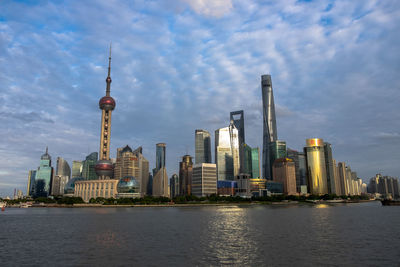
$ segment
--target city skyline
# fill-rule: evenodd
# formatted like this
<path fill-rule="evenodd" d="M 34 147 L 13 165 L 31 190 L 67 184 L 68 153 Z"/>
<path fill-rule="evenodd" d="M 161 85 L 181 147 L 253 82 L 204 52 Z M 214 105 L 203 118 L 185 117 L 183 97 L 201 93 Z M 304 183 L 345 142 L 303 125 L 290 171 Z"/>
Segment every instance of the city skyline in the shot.
<path fill-rule="evenodd" d="M 83 13 L 71 14 L 78 8 L 73 4 L 51 25 L 44 24 L 54 3 L 42 6 L 20 3 L 0 3 L 0 60 L 9 66 L 0 75 L 4 85 L 0 92 L 5 104 L 0 111 L 4 127 L 0 133 L 5 139 L 2 143 L 0 155 L 7 159 L 0 167 L 0 195 L 11 194 L 14 188 L 25 189 L 28 171 L 37 168 L 40 156 L 47 145 L 52 158 L 63 157 L 72 166 L 72 160 L 84 160 L 89 153 L 98 151 L 99 120 L 97 102 L 104 92 L 104 57 L 109 41 L 113 40 L 113 73 L 115 98 L 119 105 L 113 115 L 113 139 L 111 145 L 111 157 L 115 158 L 116 149 L 128 144 L 132 147 L 143 146 L 143 153 L 152 169 L 155 164 L 154 145 L 161 142 L 167 144 L 166 168 L 169 176 L 177 172 L 180 158 L 189 149 L 188 154 L 194 157 L 194 131 L 201 128 L 210 132 L 213 147 L 214 131 L 229 124 L 229 111 L 244 110 L 247 143 L 262 150 L 262 99 L 259 79 L 262 74 L 272 74 L 279 138 L 286 141 L 289 148 L 301 151 L 306 138 L 321 138 L 332 144 L 334 159 L 347 162 L 366 182 L 377 173 L 394 176 L 400 175 L 396 162 L 400 139 L 397 102 L 399 94 L 395 75 L 398 71 L 399 52 L 395 50 L 396 35 L 399 31 L 394 13 L 400 6 L 394 2 L 356 4 L 337 2 L 275 4 L 269 8 L 254 1 L 255 8 L 245 7 L 236 1 L 227 1 L 225 7 L 217 6 L 212 10 L 196 5 L 196 1 L 182 1 L 181 5 L 170 7 L 163 5 L 137 7 L 150 12 L 135 12 L 136 6 L 109 7 L 106 3 L 97 4 L 101 14 L 109 14 L 103 23 L 100 15 L 88 14 L 93 21 L 86 21 Z M 165 27 L 172 36 L 162 34 L 157 38 L 142 23 L 147 21 Z M 126 35 L 107 27 L 99 31 L 107 23 L 129 25 L 128 20 L 134 28 Z M 268 43 L 263 47 L 251 46 L 259 40 L 265 42 L 272 36 L 272 44 L 281 44 L 283 51 L 278 51 Z M 17 8 L 26 9 L 26 18 L 14 17 L 11 12 Z M 185 32 L 195 34 L 185 47 L 180 43 Z M 188 54 L 193 70 L 187 69 L 179 58 Z M 264 22 L 261 17 L 280 9 L 284 11 Z M 276 34 L 282 27 L 287 30 L 287 43 Z M 296 29 L 295 21 L 299 17 L 305 20 L 303 29 Z M 247 49 L 238 52 L 228 40 Z M 27 27 L 35 18 L 34 11 L 44 17 Z M 292 46 L 299 53 L 308 57 L 299 59 L 295 52 L 289 52 Z M 112 16 L 119 12 L 123 15 L 119 23 Z M 175 30 L 168 27 L 167 19 L 173 19 Z M 190 22 L 198 24 L 193 31 L 188 29 Z M 295 37 L 302 33 L 306 33 L 297 43 Z M 305 19 L 306 14 L 314 12 L 314 17 Z M 154 38 L 156 42 L 152 45 L 144 44 Z M 243 23 L 249 16 L 254 17 L 252 21 Z M 375 102 L 381 103 L 380 109 L 374 107 Z M 371 40 L 376 41 L 373 47 L 368 47 Z M 94 20 L 101 24 L 92 27 Z M 79 40 L 85 33 L 89 33 L 87 37 Z M 70 16 L 78 21 L 74 25 Z M 236 33 L 234 26 L 242 30 Z M 225 29 L 227 35 L 219 35 Z M 344 17 L 343 22 L 334 21 Z M 215 25 L 209 26 L 211 20 Z"/>

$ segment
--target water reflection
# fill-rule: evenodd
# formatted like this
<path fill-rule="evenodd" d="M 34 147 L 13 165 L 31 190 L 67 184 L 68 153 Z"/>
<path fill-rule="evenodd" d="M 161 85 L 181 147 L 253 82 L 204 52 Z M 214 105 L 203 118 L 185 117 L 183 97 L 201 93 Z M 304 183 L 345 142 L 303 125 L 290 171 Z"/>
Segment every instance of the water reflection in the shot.
<path fill-rule="evenodd" d="M 251 264 L 252 260 L 257 253 L 257 247 L 253 238 L 249 226 L 247 213 L 249 209 L 238 206 L 230 206 L 228 207 L 220 207 L 215 210 L 214 214 L 208 222 L 207 232 L 203 232 L 201 243 L 207 245 L 208 249 L 208 258 L 204 261 L 209 263 L 211 261 L 218 265 L 245 264 Z"/>

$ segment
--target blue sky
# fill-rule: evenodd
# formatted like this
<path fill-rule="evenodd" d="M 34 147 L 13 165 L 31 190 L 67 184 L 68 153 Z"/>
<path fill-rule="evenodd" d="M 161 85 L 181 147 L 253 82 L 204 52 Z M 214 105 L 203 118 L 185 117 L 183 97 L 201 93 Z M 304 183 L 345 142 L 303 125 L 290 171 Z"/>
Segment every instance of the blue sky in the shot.
<path fill-rule="evenodd" d="M 72 160 L 82 160 L 90 152 L 99 150 L 100 114 L 97 101 L 104 95 L 109 42 L 113 42 L 112 79 L 111 93 L 117 103 L 112 122 L 111 155 L 115 156 L 116 148 L 128 144 L 134 148 L 142 146 L 152 168 L 155 164 L 155 143 L 167 142 L 167 169 L 169 177 L 177 171 L 180 157 L 187 153 L 194 155 L 194 129 L 205 129 L 212 132 L 229 124 L 229 111 L 243 109 L 245 114 L 246 142 L 251 146 L 262 146 L 262 120 L 260 78 L 261 74 L 271 74 L 277 112 L 278 138 L 287 141 L 288 147 L 301 151 L 306 138 L 319 137 L 333 144 L 334 159 L 346 162 L 366 181 L 377 173 L 400 176 L 400 81 L 400 2 L 395 0 L 325 1 L 180 0 L 172 1 L 0 1 L 0 124 L 0 195 L 11 194 L 14 188 L 26 190 L 28 170 L 38 168 L 40 156 L 47 145 L 55 163 L 57 156 L 65 157 L 72 165 Z"/>

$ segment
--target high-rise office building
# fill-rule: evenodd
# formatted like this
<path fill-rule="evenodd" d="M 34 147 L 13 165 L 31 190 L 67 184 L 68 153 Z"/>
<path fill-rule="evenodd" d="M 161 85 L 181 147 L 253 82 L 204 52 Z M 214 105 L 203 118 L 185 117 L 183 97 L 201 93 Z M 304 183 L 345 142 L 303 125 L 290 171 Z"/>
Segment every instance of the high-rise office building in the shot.
<path fill-rule="evenodd" d="M 349 195 L 349 191 L 347 183 L 346 174 L 346 166 L 345 162 L 339 162 L 338 164 L 339 174 L 339 178 L 341 195 Z"/>
<path fill-rule="evenodd" d="M 56 171 L 54 177 L 53 176 L 52 190 L 51 194 L 54 196 L 59 196 L 64 194 L 64 189 L 69 180 L 71 176 L 71 169 L 68 163 L 64 158 L 58 157 L 57 160 Z"/>
<path fill-rule="evenodd" d="M 308 177 L 308 190 L 310 194 L 317 195 L 323 195 L 328 193 L 325 159 L 324 146 L 323 140 L 318 138 L 312 138 L 306 140 L 306 145 L 305 150 L 307 163 Z"/>
<path fill-rule="evenodd" d="M 336 186 L 335 181 L 334 167 L 333 160 L 332 151 L 332 147 L 330 143 L 325 142 L 324 145 L 324 151 L 326 170 L 327 182 L 328 190 L 328 194 L 337 194 Z"/>
<path fill-rule="evenodd" d="M 238 131 L 239 149 L 239 157 L 240 161 L 239 172 L 242 173 L 246 173 L 251 174 L 245 171 L 245 156 L 244 154 L 246 152 L 244 151 L 245 147 L 245 138 L 244 117 L 244 111 L 242 110 L 238 110 L 240 111 L 236 111 L 230 112 L 230 120 L 235 126 Z"/>
<path fill-rule="evenodd" d="M 40 165 L 36 173 L 35 180 L 35 192 L 34 196 L 39 197 L 46 197 L 50 195 L 51 191 L 51 185 L 53 177 L 53 167 L 51 167 L 51 157 L 48 153 L 48 149 L 46 146 L 46 153 L 41 156 Z"/>
<path fill-rule="evenodd" d="M 179 195 L 180 190 L 179 187 L 179 178 L 177 174 L 173 174 L 170 179 L 170 198 L 173 198 Z"/>
<path fill-rule="evenodd" d="M 73 161 L 72 166 L 72 171 L 71 178 L 73 178 L 82 177 L 83 161 Z"/>
<path fill-rule="evenodd" d="M 98 159 L 98 152 L 92 152 L 92 153 L 88 155 L 84 161 L 82 161 L 82 172 L 81 176 L 87 180 L 95 180 L 99 177 L 98 176 L 96 173 L 96 169 L 95 169 Z"/>
<path fill-rule="evenodd" d="M 307 171 L 305 154 L 303 152 L 299 152 L 295 150 L 289 149 L 287 149 L 287 157 L 291 159 L 292 159 L 295 164 L 296 176 L 296 188 L 297 192 L 301 193 L 301 186 L 307 186 Z"/>
<path fill-rule="evenodd" d="M 163 167 L 165 167 L 166 149 L 166 144 L 164 143 L 160 143 L 156 144 L 156 172 Z"/>
<path fill-rule="evenodd" d="M 262 166 L 263 172 L 262 177 L 268 179 L 272 180 L 272 169 L 270 151 L 270 143 L 277 140 L 277 132 L 274 101 L 272 86 L 271 75 L 262 75 L 261 78 L 262 99 L 263 103 L 263 151 Z"/>
<path fill-rule="evenodd" d="M 217 194 L 217 177 L 216 173 L 217 171 L 216 164 L 204 163 L 199 164 L 195 164 L 193 167 L 192 184 L 192 195 L 199 197 L 202 197 L 214 194 Z"/>
<path fill-rule="evenodd" d="M 286 142 L 281 140 L 276 140 L 269 143 L 269 149 L 270 161 L 270 166 L 273 166 L 274 161 L 277 159 L 283 158 L 287 158 L 287 153 Z M 272 177 L 273 179 L 272 172 L 270 177 Z"/>
<path fill-rule="evenodd" d="M 183 196 L 187 195 L 191 195 L 192 180 L 193 166 L 192 157 L 189 155 L 183 155 L 182 160 L 179 164 L 179 190 L 180 188 L 179 194 Z"/>
<path fill-rule="evenodd" d="M 251 177 L 254 178 L 260 178 L 261 171 L 260 170 L 260 152 L 258 147 L 251 149 L 251 160 L 252 164 L 251 166 L 252 170 Z"/>
<path fill-rule="evenodd" d="M 36 170 L 30 170 L 29 173 L 28 178 L 27 191 L 26 195 L 29 196 L 33 196 L 34 194 L 34 186 L 35 182 Z"/>
<path fill-rule="evenodd" d="M 195 162 L 196 164 L 203 163 L 210 163 L 212 162 L 211 149 L 211 139 L 209 131 L 198 129 L 196 130 L 195 131 Z"/>
<path fill-rule="evenodd" d="M 339 167 L 338 166 L 335 159 L 333 159 L 333 163 L 334 179 L 335 183 L 336 195 L 338 196 L 345 195 L 342 193 L 342 189 L 340 181 Z"/>
<path fill-rule="evenodd" d="M 239 174 L 240 167 L 239 150 L 239 146 L 238 131 L 232 122 L 228 127 L 222 128 L 215 131 L 215 154 L 217 169 L 217 174 L 218 180 L 233 180 L 235 176 Z"/>
<path fill-rule="evenodd" d="M 168 179 L 166 170 L 165 166 L 166 150 L 166 144 L 164 143 L 160 143 L 156 144 L 156 167 L 157 168 L 153 169 L 152 195 L 156 197 L 167 197 L 169 196 L 168 183 Z"/>
<path fill-rule="evenodd" d="M 253 177 L 252 172 L 252 148 L 248 145 L 244 143 L 242 144 L 241 145 L 241 152 L 238 152 L 242 155 L 240 159 L 241 165 L 241 173 L 247 174 L 251 177 Z"/>
<path fill-rule="evenodd" d="M 297 193 L 296 182 L 296 173 L 295 164 L 293 160 L 289 158 L 279 158 L 274 161 L 273 165 L 273 177 L 275 178 L 272 180 L 283 184 L 283 193 L 287 195 L 296 195 Z"/>

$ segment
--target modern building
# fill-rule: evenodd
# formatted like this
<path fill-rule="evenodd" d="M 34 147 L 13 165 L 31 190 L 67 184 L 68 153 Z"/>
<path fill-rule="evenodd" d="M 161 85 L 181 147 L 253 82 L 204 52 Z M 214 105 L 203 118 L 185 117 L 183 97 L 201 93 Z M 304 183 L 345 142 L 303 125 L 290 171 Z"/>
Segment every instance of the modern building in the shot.
<path fill-rule="evenodd" d="M 117 185 L 117 191 L 116 198 L 139 198 L 142 196 L 141 192 L 140 183 L 135 177 L 131 176 L 127 176 L 120 179 Z"/>
<path fill-rule="evenodd" d="M 222 128 L 215 131 L 215 154 L 217 170 L 217 174 L 218 180 L 234 180 L 234 177 L 238 175 L 240 170 L 239 148 L 239 144 L 238 131 L 232 122 L 228 127 Z"/>
<path fill-rule="evenodd" d="M 86 180 L 82 177 L 75 177 L 70 179 L 64 188 L 64 194 L 62 195 L 66 196 L 71 197 L 75 196 L 75 183 L 78 181 L 82 181 Z"/>
<path fill-rule="evenodd" d="M 266 189 L 266 179 L 253 179 L 247 174 L 239 174 L 239 175 L 235 177 L 235 182 L 237 183 L 236 194 L 238 196 L 249 198 L 253 196 L 258 196 L 260 195 L 260 191 L 262 191 Z"/>
<path fill-rule="evenodd" d="M 254 178 L 261 178 L 260 161 L 260 151 L 258 147 L 251 149 L 251 160 L 252 164 L 251 166 L 252 170 L 251 177 Z"/>
<path fill-rule="evenodd" d="M 287 195 L 296 195 L 297 193 L 296 180 L 296 172 L 295 163 L 292 159 L 288 158 L 279 158 L 274 161 L 273 166 L 273 173 L 274 181 L 278 182 L 283 184 L 283 193 Z"/>
<path fill-rule="evenodd" d="M 310 194 L 317 195 L 323 195 L 328 193 L 328 190 L 326 174 L 326 166 L 325 161 L 324 144 L 323 139 L 316 138 L 306 139 L 306 145 L 305 149 L 307 165 L 308 175 L 308 190 Z"/>
<path fill-rule="evenodd" d="M 95 167 L 98 160 L 98 152 L 92 152 L 92 153 L 88 155 L 84 161 L 82 161 L 82 171 L 81 176 L 87 180 L 95 180 L 98 178 L 96 172 Z"/>
<path fill-rule="evenodd" d="M 110 74 L 111 72 L 111 45 L 110 50 L 108 69 L 108 74 L 106 80 L 106 95 L 99 100 L 99 107 L 101 111 L 101 131 L 100 140 L 99 159 L 95 166 L 95 171 L 97 175 L 97 180 L 77 181 L 76 180 L 75 185 L 79 190 L 75 189 L 75 196 L 81 197 L 86 201 L 91 198 L 102 197 L 108 198 L 111 197 L 115 197 L 117 192 L 116 187 L 119 180 L 113 179 L 114 169 L 113 163 L 110 159 L 110 149 L 111 127 L 111 122 L 112 112 L 115 108 L 116 104 L 115 100 L 110 96 L 111 80 Z"/>
<path fill-rule="evenodd" d="M 160 169 L 164 167 L 165 167 L 166 151 L 166 144 L 164 143 L 159 143 L 157 144 L 156 145 L 156 172 Z"/>
<path fill-rule="evenodd" d="M 34 196 L 37 197 L 48 197 L 51 193 L 51 187 L 53 176 L 53 167 L 51 167 L 51 157 L 48 153 L 48 149 L 46 146 L 46 153 L 41 156 L 40 165 L 37 171 L 36 170 L 35 181 L 35 187 L 34 185 L 35 191 Z"/>
<path fill-rule="evenodd" d="M 339 162 L 338 165 L 339 181 L 340 185 L 340 189 L 341 195 L 349 195 L 349 191 L 347 182 L 346 173 L 346 163 L 344 162 Z"/>
<path fill-rule="evenodd" d="M 179 176 L 177 174 L 173 174 L 170 179 L 170 197 L 173 198 L 174 198 L 179 195 L 180 191 L 179 184 Z"/>
<path fill-rule="evenodd" d="M 249 177 L 253 177 L 252 170 L 252 148 L 248 145 L 244 143 L 240 146 L 241 150 L 239 153 L 241 153 L 241 159 L 240 157 L 241 167 L 241 173 L 247 174 L 251 176 Z"/>
<path fill-rule="evenodd" d="M 277 132 L 275 112 L 274 100 L 271 77 L 270 75 L 261 75 L 261 84 L 263 107 L 263 151 L 262 166 L 263 172 L 262 176 L 267 179 L 272 180 L 272 168 L 270 154 L 270 143 L 277 140 Z"/>
<path fill-rule="evenodd" d="M 307 186 L 307 171 L 305 154 L 303 152 L 299 152 L 295 150 L 289 149 L 287 149 L 287 157 L 291 159 L 292 159 L 295 164 L 296 176 L 296 188 L 297 192 L 301 193 L 302 191 L 301 190 L 302 186 L 308 187 Z M 307 189 L 306 191 L 305 193 L 307 193 Z M 303 192 L 304 193 L 304 189 Z"/>
<path fill-rule="evenodd" d="M 191 195 L 192 179 L 193 170 L 193 166 L 192 157 L 189 155 L 183 155 L 182 160 L 179 164 L 179 195 L 185 196 L 187 195 Z"/>
<path fill-rule="evenodd" d="M 195 164 L 193 167 L 192 184 L 192 195 L 199 197 L 202 197 L 210 195 L 217 194 L 217 169 L 216 164 L 206 163 L 199 164 Z"/>
<path fill-rule="evenodd" d="M 270 159 L 271 160 L 270 164 L 271 168 L 276 159 L 285 158 L 287 158 L 287 153 L 286 142 L 281 140 L 276 140 L 274 141 L 269 143 L 269 147 Z M 271 174 L 272 179 L 273 181 L 272 171 Z"/>
<path fill-rule="evenodd" d="M 328 194 L 337 194 L 335 179 L 334 166 L 334 162 L 332 154 L 332 147 L 330 143 L 325 142 L 324 145 L 324 151 L 326 170 L 327 182 L 328 190 Z"/>
<path fill-rule="evenodd" d="M 211 146 L 211 139 L 209 131 L 198 129 L 196 130 L 195 131 L 195 162 L 196 164 L 203 163 L 212 163 Z"/>
<path fill-rule="evenodd" d="M 161 167 L 155 174 L 153 177 L 152 191 L 152 195 L 155 197 L 169 197 L 168 180 L 166 169 L 165 167 Z"/>
<path fill-rule="evenodd" d="M 245 138 L 244 117 L 244 111 L 242 110 L 238 110 L 240 111 L 236 111 L 230 112 L 230 120 L 235 126 L 238 131 L 239 147 L 239 155 L 240 161 L 239 172 L 242 173 L 249 173 L 244 170 L 245 166 L 244 167 L 245 162 L 244 158 Z"/>
<path fill-rule="evenodd" d="M 83 161 L 73 161 L 72 166 L 72 171 L 71 178 L 73 178 L 82 177 L 83 165 Z"/>
<path fill-rule="evenodd" d="M 237 182 L 236 181 L 224 180 L 220 180 L 222 181 L 217 181 L 217 194 L 220 196 L 234 196 L 236 193 L 237 186 Z"/>
<path fill-rule="evenodd" d="M 71 169 L 67 161 L 61 157 L 58 157 L 57 160 L 56 171 L 54 177 L 53 176 L 52 190 L 51 194 L 54 196 L 60 196 L 64 194 L 64 190 L 65 186 L 68 182 L 71 176 Z"/>
<path fill-rule="evenodd" d="M 26 195 L 29 196 L 33 196 L 34 194 L 34 188 L 35 182 L 36 170 L 30 170 L 28 176 L 27 192 Z"/>

